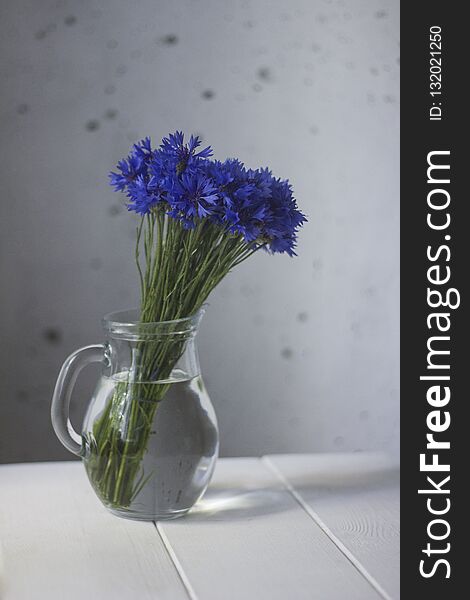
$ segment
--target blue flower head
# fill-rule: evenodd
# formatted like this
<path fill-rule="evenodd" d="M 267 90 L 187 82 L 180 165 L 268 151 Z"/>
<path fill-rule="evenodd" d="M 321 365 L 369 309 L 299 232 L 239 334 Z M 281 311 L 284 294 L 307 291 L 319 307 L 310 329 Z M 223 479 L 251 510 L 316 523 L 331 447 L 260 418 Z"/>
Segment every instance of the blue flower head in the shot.
<path fill-rule="evenodd" d="M 178 175 L 188 171 L 197 170 L 199 160 L 209 158 L 212 154 L 212 150 L 209 146 L 196 153 L 196 149 L 201 145 L 200 137 L 191 135 L 189 142 L 184 145 L 184 133 L 177 131 L 163 139 L 160 148 L 163 158 L 169 162 L 173 162 L 175 168 Z"/>
<path fill-rule="evenodd" d="M 174 214 L 178 214 L 187 220 L 193 220 L 198 217 L 203 218 L 211 215 L 219 199 L 218 189 L 212 180 L 201 172 L 194 174 L 184 172 L 178 180 L 173 188 L 171 198 L 168 200 Z"/>
<path fill-rule="evenodd" d="M 127 208 L 143 216 L 160 207 L 168 216 L 181 222 L 184 228 L 193 228 L 199 220 L 207 219 L 229 234 L 238 235 L 254 248 L 262 246 L 274 253 L 286 253 L 294 256 L 298 230 L 307 219 L 298 209 L 289 181 L 274 178 L 269 169 L 247 169 L 238 159 L 228 159 L 223 162 L 211 159 L 212 151 L 210 146 L 200 150 L 201 142 L 199 137 L 192 135 L 186 144 L 182 132 L 178 131 L 163 139 L 158 149 L 152 149 L 150 138 L 146 138 L 133 146 L 130 155 L 118 163 L 116 172 L 110 173 L 110 182 L 115 190 L 126 193 L 128 199 Z"/>

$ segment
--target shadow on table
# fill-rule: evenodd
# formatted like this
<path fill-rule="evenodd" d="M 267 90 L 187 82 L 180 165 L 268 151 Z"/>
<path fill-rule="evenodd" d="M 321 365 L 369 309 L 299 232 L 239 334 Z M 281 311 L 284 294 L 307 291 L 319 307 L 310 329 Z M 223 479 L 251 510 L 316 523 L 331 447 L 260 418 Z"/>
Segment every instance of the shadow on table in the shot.
<path fill-rule="evenodd" d="M 398 490 L 399 480 L 399 469 L 397 465 L 371 454 L 364 453 L 353 457 L 339 454 L 333 455 L 306 458 L 300 456 L 298 461 L 292 461 L 292 456 L 285 460 L 281 456 L 266 460 L 266 466 L 278 476 L 270 485 L 254 486 L 253 482 L 246 482 L 238 476 L 213 483 L 202 500 L 197 503 L 185 519 L 208 522 L 224 520 L 228 521 L 245 520 L 293 509 L 296 501 L 288 491 L 288 485 L 300 494 L 308 496 L 310 500 L 327 496 L 333 498 L 337 495 L 345 498 L 360 494 L 393 488 Z"/>

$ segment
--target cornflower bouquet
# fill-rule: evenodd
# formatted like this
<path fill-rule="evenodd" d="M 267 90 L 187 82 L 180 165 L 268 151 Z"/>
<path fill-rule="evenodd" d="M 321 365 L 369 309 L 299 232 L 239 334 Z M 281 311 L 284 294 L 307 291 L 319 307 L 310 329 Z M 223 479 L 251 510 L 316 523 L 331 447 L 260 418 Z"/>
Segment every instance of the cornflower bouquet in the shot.
<path fill-rule="evenodd" d="M 129 156 L 118 163 L 116 172 L 110 173 L 110 182 L 115 190 L 126 194 L 127 209 L 141 216 L 137 230 L 135 255 L 140 281 L 141 299 L 140 320 L 143 324 L 173 321 L 196 314 L 211 292 L 229 272 L 259 250 L 294 255 L 298 230 L 307 219 L 298 208 L 288 181 L 275 178 L 268 168 L 248 169 L 239 160 L 232 158 L 222 162 L 212 159 L 212 148 L 201 149 L 201 139 L 192 135 L 186 144 L 182 132 L 178 131 L 162 139 L 159 148 L 153 148 L 149 137 L 134 145 Z M 87 469 L 93 484 L 111 506 L 128 506 L 145 483 L 139 467 L 147 445 L 154 414 L 167 389 L 165 385 L 156 387 L 148 382 L 167 380 L 183 350 L 184 342 L 171 340 L 166 343 L 145 344 L 140 348 L 139 369 L 118 385 L 101 418 L 96 421 L 89 445 L 91 455 Z M 119 421 L 123 402 L 138 381 L 142 382 L 136 407 L 126 439 L 123 444 Z"/>

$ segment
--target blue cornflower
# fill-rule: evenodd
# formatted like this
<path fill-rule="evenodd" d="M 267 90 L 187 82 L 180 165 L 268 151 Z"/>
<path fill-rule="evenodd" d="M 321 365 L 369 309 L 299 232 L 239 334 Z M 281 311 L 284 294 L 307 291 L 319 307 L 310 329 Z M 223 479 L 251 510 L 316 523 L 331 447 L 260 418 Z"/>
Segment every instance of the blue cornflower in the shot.
<path fill-rule="evenodd" d="M 263 233 L 269 241 L 269 249 L 273 252 L 285 252 L 292 256 L 295 255 L 294 249 L 296 245 L 297 231 L 307 219 L 298 209 L 297 204 L 293 196 L 292 188 L 288 181 L 279 179 L 272 178 L 271 185 L 271 196 L 269 200 L 270 210 L 264 221 Z"/>
<path fill-rule="evenodd" d="M 172 196 L 168 199 L 171 209 L 176 211 L 188 221 L 194 220 L 196 217 L 203 218 L 211 215 L 219 198 L 217 188 L 212 180 L 201 173 L 194 174 L 188 173 L 183 173 L 172 189 Z"/>
<path fill-rule="evenodd" d="M 196 168 L 200 160 L 209 158 L 213 153 L 210 145 L 196 153 L 196 149 L 201 145 L 200 137 L 191 135 L 189 143 L 184 144 L 184 133 L 177 131 L 163 139 L 160 148 L 162 155 L 162 159 L 173 163 L 178 175 L 186 171 L 187 169 L 192 170 Z"/>
<path fill-rule="evenodd" d="M 142 174 L 145 167 L 144 161 L 139 157 L 133 154 L 118 162 L 117 168 L 119 173 L 110 172 L 110 182 L 116 191 L 124 191 L 127 185 L 133 182 L 138 176 Z"/>
<path fill-rule="evenodd" d="M 138 143 L 134 144 L 133 148 L 133 152 L 135 156 L 139 158 L 143 161 L 148 163 L 152 158 L 154 154 L 154 151 L 151 146 L 151 141 L 150 137 L 146 137 Z"/>
<path fill-rule="evenodd" d="M 143 215 L 148 214 L 155 205 L 163 199 L 161 191 L 158 189 L 150 191 L 148 183 L 145 177 L 140 174 L 133 182 L 128 185 L 127 190 L 127 195 L 130 200 L 127 205 L 128 211 L 134 211 L 138 214 Z"/>
<path fill-rule="evenodd" d="M 151 141 L 148 137 L 134 145 L 131 154 L 125 159 L 119 161 L 117 167 L 119 173 L 111 172 L 109 176 L 111 185 L 118 191 L 126 191 L 127 187 L 136 182 L 139 177 L 146 177 L 148 173 L 148 168 L 153 156 L 153 152 L 151 146 Z"/>

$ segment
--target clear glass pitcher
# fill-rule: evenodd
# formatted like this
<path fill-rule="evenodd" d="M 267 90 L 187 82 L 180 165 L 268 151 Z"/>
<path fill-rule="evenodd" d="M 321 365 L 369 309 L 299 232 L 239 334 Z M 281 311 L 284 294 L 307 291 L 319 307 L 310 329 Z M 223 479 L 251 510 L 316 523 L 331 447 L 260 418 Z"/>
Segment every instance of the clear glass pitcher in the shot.
<path fill-rule="evenodd" d="M 110 314 L 103 320 L 108 342 L 79 349 L 67 358 L 59 374 L 52 401 L 52 421 L 55 432 L 65 447 L 82 458 L 92 487 L 105 506 L 118 516 L 144 520 L 172 518 L 185 514 L 203 494 L 211 478 L 218 453 L 218 431 L 216 417 L 201 376 L 195 338 L 203 312 L 202 310 L 192 317 L 159 323 L 139 323 L 137 311 L 124 311 Z M 73 385 L 81 368 L 92 362 L 103 362 L 103 371 L 87 410 L 81 436 L 74 431 L 69 418 L 69 406 Z"/>

